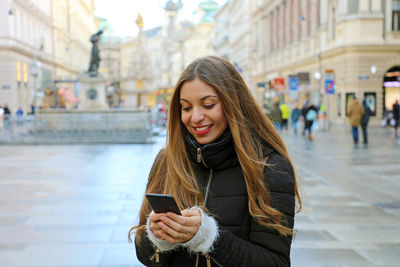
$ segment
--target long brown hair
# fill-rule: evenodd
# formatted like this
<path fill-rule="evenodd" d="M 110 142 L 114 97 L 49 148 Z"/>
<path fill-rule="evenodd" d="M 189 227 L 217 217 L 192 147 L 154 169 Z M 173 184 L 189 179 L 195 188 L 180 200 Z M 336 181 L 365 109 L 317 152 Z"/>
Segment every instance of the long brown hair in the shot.
<path fill-rule="evenodd" d="M 232 64 L 226 60 L 213 56 L 207 56 L 196 60 L 186 67 L 179 79 L 175 88 L 169 107 L 166 148 L 159 153 L 150 172 L 146 193 L 163 193 L 173 195 L 181 209 L 191 207 L 195 205 L 202 206 L 204 199 L 200 192 L 192 166 L 184 144 L 185 127 L 181 122 L 180 90 L 184 83 L 198 78 L 213 87 L 218 95 L 233 138 L 235 148 L 243 173 L 248 193 L 248 200 L 249 212 L 256 221 L 265 226 L 276 230 L 283 235 L 293 234 L 293 230 L 284 226 L 282 213 L 271 207 L 269 194 L 264 183 L 263 175 L 265 143 L 269 144 L 276 151 L 288 160 L 293 170 L 293 165 L 290 160 L 284 143 L 270 120 L 265 116 L 240 75 Z M 129 234 L 136 229 L 136 234 L 139 238 L 145 229 L 146 218 L 151 211 L 148 201 L 144 199 L 140 212 L 139 225 L 132 227 Z M 293 176 L 297 201 L 299 211 L 301 208 L 301 201 L 294 171 Z"/>

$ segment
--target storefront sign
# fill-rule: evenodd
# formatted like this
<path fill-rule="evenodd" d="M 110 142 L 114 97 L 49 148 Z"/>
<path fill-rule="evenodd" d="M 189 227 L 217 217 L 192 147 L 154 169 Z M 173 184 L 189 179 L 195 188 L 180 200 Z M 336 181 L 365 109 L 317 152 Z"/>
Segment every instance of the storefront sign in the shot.
<path fill-rule="evenodd" d="M 386 81 L 388 82 L 384 82 L 384 87 L 400 87 L 400 82 L 396 81 Z"/>
<path fill-rule="evenodd" d="M 366 104 L 368 105 L 370 109 L 372 114 L 369 115 L 374 116 L 376 116 L 376 93 L 374 92 L 365 92 L 364 95 L 365 101 L 366 99 Z"/>
<path fill-rule="evenodd" d="M 335 92 L 335 84 L 334 80 L 328 79 L 326 79 L 325 82 L 325 93 L 328 94 L 334 94 Z"/>
<path fill-rule="evenodd" d="M 308 84 L 310 83 L 309 72 L 299 72 L 297 75 L 300 84 Z"/>
<path fill-rule="evenodd" d="M 258 82 L 257 85 L 257 87 L 260 87 L 265 88 L 266 84 L 265 82 Z"/>
<path fill-rule="evenodd" d="M 284 78 L 282 77 L 278 77 L 273 80 L 273 89 L 274 89 L 280 92 L 284 92 L 285 91 L 285 87 Z"/>
<path fill-rule="evenodd" d="M 292 91 L 294 91 L 298 90 L 299 82 L 299 80 L 297 76 L 294 76 L 290 75 L 289 78 L 289 89 Z"/>

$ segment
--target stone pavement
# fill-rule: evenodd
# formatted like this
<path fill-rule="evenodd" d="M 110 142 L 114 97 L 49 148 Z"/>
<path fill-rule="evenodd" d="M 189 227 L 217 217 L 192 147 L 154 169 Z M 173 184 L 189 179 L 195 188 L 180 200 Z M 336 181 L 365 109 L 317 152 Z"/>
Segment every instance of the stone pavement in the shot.
<path fill-rule="evenodd" d="M 297 235 L 293 243 L 292 256 L 292 266 L 399 266 L 400 244 L 400 140 L 395 140 L 391 129 L 371 128 L 370 133 L 370 144 L 366 146 L 353 146 L 350 129 L 333 130 L 329 133 L 325 132 L 315 133 L 313 142 L 305 141 L 302 136 L 283 136 L 292 156 L 303 190 L 304 209 L 296 218 Z"/>
<path fill-rule="evenodd" d="M 148 173 L 154 158 L 164 141 L 161 136 L 154 145 L 66 145 L 36 146 L 0 146 L 0 267 L 20 266 L 37 267 L 92 267 L 97 266 L 116 267 L 141 266 L 135 256 L 134 246 L 127 241 L 127 232 L 137 221 Z M 292 247 L 292 266 L 399 266 L 400 244 L 400 142 L 395 141 L 391 132 L 385 129 L 371 129 L 370 146 L 353 147 L 349 130 L 340 129 L 315 133 L 315 139 L 311 144 L 300 135 L 282 134 L 288 147 L 302 185 L 303 195 L 303 210 L 296 217 L 297 234 Z"/>

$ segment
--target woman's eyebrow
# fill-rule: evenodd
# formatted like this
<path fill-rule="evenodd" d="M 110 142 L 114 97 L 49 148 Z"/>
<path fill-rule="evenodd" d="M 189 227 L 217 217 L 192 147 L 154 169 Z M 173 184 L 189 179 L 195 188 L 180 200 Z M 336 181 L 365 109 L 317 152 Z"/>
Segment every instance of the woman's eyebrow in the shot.
<path fill-rule="evenodd" d="M 210 97 L 217 98 L 217 96 L 213 95 L 205 95 L 207 96 L 203 96 L 203 97 L 199 99 L 202 101 Z M 180 101 L 189 102 L 190 102 L 190 101 L 184 98 L 180 98 Z"/>
<path fill-rule="evenodd" d="M 199 100 L 203 100 L 207 98 L 212 97 L 217 98 L 217 96 L 213 95 L 207 95 L 203 97 Z"/>

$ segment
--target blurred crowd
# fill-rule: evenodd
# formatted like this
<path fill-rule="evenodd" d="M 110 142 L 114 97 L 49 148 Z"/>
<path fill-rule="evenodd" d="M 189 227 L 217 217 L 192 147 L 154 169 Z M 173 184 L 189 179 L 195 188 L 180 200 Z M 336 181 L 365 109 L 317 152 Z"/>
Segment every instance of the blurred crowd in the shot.
<path fill-rule="evenodd" d="M 307 99 L 301 108 L 297 104 L 293 104 L 291 107 L 286 103 L 276 98 L 272 106 L 268 111 L 267 114 L 278 131 L 279 132 L 284 134 L 289 132 L 289 121 L 295 135 L 301 130 L 302 135 L 306 137 L 309 141 L 313 140 L 312 132 L 316 130 L 326 131 L 328 127 L 328 119 L 326 109 L 324 105 L 317 106 L 313 104 Z M 368 144 L 368 124 L 372 112 L 365 99 L 360 103 L 356 97 L 354 97 L 347 108 L 347 113 L 354 145 L 358 145 L 359 141 L 359 128 L 361 128 L 362 136 L 362 141 L 364 145 Z M 398 132 L 400 112 L 399 107 L 399 102 L 397 99 L 391 108 L 393 109 L 387 112 L 388 115 L 384 117 L 381 124 L 382 128 L 389 127 L 394 127 L 394 137 L 398 139 Z"/>

